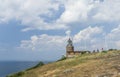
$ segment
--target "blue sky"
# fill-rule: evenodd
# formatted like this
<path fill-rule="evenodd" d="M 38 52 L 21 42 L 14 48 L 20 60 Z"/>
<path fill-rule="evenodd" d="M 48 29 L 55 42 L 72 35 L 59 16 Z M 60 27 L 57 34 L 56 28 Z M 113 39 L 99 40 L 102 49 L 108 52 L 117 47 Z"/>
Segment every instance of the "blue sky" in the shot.
<path fill-rule="evenodd" d="M 67 42 L 67 40 L 70 36 L 73 41 L 75 48 L 75 50 L 94 50 L 103 48 L 106 50 L 111 48 L 120 49 L 120 10 L 119 5 L 120 7 L 120 1 L 118 0 L 65 0 L 10 0 L 12 1 L 6 0 L 0 0 L 0 61 L 9 61 L 13 60 L 18 61 L 42 61 L 55 60 L 59 59 L 62 55 L 65 55 L 65 49 Z"/>

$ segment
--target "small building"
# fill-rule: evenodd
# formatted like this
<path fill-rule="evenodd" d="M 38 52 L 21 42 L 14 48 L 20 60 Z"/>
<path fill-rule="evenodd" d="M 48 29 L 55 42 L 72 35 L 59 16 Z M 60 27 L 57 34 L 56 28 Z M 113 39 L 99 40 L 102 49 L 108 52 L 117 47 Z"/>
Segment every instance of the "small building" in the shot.
<path fill-rule="evenodd" d="M 77 55 L 79 55 L 83 52 L 81 51 L 74 51 L 74 48 L 72 40 L 69 38 L 67 42 L 68 42 L 67 46 L 66 47 L 66 57 L 73 57 Z"/>
<path fill-rule="evenodd" d="M 66 47 L 66 57 L 71 58 L 69 57 L 74 57 L 81 54 L 86 53 L 90 53 L 90 51 L 74 51 L 74 48 L 72 40 L 69 38 L 67 42 L 68 42 L 67 46 Z"/>

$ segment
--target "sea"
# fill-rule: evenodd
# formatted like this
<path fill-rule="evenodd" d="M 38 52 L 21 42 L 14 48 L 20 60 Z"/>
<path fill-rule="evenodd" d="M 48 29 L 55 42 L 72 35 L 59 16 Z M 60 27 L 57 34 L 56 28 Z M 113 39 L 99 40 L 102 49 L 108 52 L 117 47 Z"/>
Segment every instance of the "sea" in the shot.
<path fill-rule="evenodd" d="M 0 61 L 0 77 L 6 77 L 7 75 L 15 73 L 29 68 L 34 66 L 40 62 L 26 61 Z M 47 63 L 49 62 L 45 62 L 43 63 Z"/>

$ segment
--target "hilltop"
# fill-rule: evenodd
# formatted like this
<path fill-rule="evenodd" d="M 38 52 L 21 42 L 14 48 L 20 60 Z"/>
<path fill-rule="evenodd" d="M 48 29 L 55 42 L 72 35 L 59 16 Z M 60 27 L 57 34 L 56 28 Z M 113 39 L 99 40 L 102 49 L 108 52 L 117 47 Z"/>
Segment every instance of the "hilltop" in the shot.
<path fill-rule="evenodd" d="M 33 68 L 28 69 L 14 74 L 7 76 L 8 77 L 120 77 L 120 51 L 118 50 L 114 51 L 107 51 L 96 53 L 85 54 L 77 56 L 76 57 L 63 60 L 47 64 L 44 65 L 42 63 L 41 66 L 37 66 Z"/>

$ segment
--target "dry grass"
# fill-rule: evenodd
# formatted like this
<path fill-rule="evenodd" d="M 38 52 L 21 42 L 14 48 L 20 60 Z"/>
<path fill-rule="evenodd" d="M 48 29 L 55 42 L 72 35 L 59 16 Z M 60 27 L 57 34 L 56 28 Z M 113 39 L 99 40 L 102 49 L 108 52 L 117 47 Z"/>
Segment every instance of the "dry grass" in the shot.
<path fill-rule="evenodd" d="M 78 56 L 74 58 L 68 59 L 61 61 L 48 64 L 44 65 L 44 66 L 29 70 L 24 72 L 24 74 L 19 77 L 120 77 L 120 51 L 110 51 L 106 53 L 100 53 L 86 54 Z M 15 77 L 14 75 L 10 77 Z"/>

